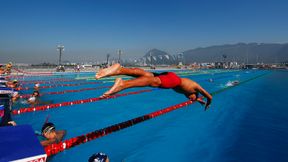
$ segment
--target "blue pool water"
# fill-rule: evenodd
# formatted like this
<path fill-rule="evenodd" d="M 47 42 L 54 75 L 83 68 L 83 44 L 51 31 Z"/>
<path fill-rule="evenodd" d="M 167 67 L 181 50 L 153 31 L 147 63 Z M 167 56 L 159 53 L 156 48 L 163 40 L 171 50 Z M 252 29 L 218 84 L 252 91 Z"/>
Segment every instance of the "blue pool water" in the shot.
<path fill-rule="evenodd" d="M 197 103 L 125 129 L 81 145 L 77 146 L 51 157 L 48 161 L 87 161 L 90 155 L 96 152 L 104 152 L 109 155 L 111 161 L 123 161 L 127 162 L 144 161 L 175 161 L 188 162 L 195 161 L 199 162 L 252 161 L 288 161 L 288 114 L 288 97 L 286 93 L 288 89 L 288 72 L 283 71 L 215 71 L 209 70 L 186 74 L 187 71 L 176 71 L 181 72 L 180 76 L 189 78 L 196 81 L 209 92 L 213 92 L 225 88 L 225 84 L 229 81 L 238 80 L 242 82 L 263 74 L 265 75 L 236 86 L 213 96 L 213 103 L 208 111 L 204 111 L 203 107 Z M 160 90 L 95 102 L 52 109 L 45 111 L 22 114 L 13 117 L 18 124 L 31 124 L 35 130 L 40 130 L 43 123 L 48 115 L 50 115 L 49 121 L 56 124 L 57 129 L 66 129 L 68 133 L 64 139 L 68 139 L 77 136 L 162 109 L 187 100 L 184 96 L 168 89 Z M 113 82 L 106 82 L 91 80 L 78 80 L 74 78 L 92 77 L 95 73 L 86 73 L 57 75 L 48 77 L 33 77 L 21 78 L 27 80 L 45 80 L 50 81 L 56 78 L 75 79 L 69 82 L 58 82 L 54 84 L 72 84 L 82 82 L 101 82 L 101 84 L 89 84 L 78 86 L 72 86 L 42 89 L 40 93 L 113 85 Z M 44 101 L 51 101 L 55 103 L 97 97 L 109 89 L 107 87 L 102 89 L 55 95 L 45 95 L 40 98 Z M 153 88 L 144 87 L 128 89 L 121 93 Z M 20 104 L 13 108 L 17 109 L 24 106 Z M 20 93 L 32 93 L 32 89 Z M 211 77 L 215 82 L 207 82 Z M 34 87 L 32 84 L 24 86 Z"/>

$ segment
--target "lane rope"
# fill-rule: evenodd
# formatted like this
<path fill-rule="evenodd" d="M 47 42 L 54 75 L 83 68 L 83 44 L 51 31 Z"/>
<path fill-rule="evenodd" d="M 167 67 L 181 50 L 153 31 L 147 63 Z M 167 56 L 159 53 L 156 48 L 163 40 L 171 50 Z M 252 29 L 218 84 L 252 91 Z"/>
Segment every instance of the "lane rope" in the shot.
<path fill-rule="evenodd" d="M 76 86 L 78 86 L 92 84 L 102 84 L 107 82 L 101 81 L 97 82 L 85 82 L 81 83 L 65 84 L 58 84 L 43 86 L 38 87 L 41 89 L 53 88 L 58 87 Z M 16 90 L 29 90 L 33 89 L 33 87 L 20 87 Z"/>
<path fill-rule="evenodd" d="M 102 100 L 112 99 L 120 97 L 129 95 L 133 95 L 142 93 L 149 92 L 157 90 L 161 90 L 156 88 L 154 89 L 149 89 L 136 91 L 124 93 L 118 94 L 113 95 L 106 98 L 100 98 L 100 97 L 84 99 L 72 101 L 58 103 L 52 104 L 43 105 L 39 106 L 32 107 L 22 108 L 16 110 L 12 110 L 12 112 L 10 112 L 14 115 L 17 115 L 25 113 L 38 111 L 42 111 L 50 109 L 59 108 L 61 107 L 75 105 L 82 104 L 99 101 Z"/>
<path fill-rule="evenodd" d="M 90 141 L 107 135 L 132 126 L 140 123 L 150 119 L 154 118 L 172 111 L 186 106 L 191 104 L 195 102 L 190 101 L 183 102 L 179 104 L 165 108 L 165 109 L 160 110 L 132 119 L 116 124 L 97 130 L 87 133 L 87 134 L 68 139 L 58 143 L 49 145 L 44 148 L 47 155 L 48 156 L 50 156 L 58 153 L 78 145 L 83 144 Z"/>
<path fill-rule="evenodd" d="M 18 69 L 14 67 L 11 69 L 14 70 L 20 73 L 23 73 L 21 74 L 15 74 L 17 75 L 13 74 L 9 76 L 12 77 L 16 78 L 25 77 L 37 77 L 35 76 L 48 77 L 60 75 L 59 76 L 65 75 L 76 74 L 80 74 L 77 72 L 26 72 L 22 70 Z M 94 71 L 86 71 L 84 72 L 84 71 L 80 73 L 94 73 Z"/>
<path fill-rule="evenodd" d="M 17 68 L 15 68 L 13 67 L 12 69 L 20 73 L 26 74 L 31 75 L 29 74 L 40 75 L 49 75 L 49 76 L 53 74 L 52 72 L 26 72 Z"/>
<path fill-rule="evenodd" d="M 69 79 L 57 78 L 53 78 L 55 79 L 47 80 L 32 80 L 22 81 L 18 81 L 22 84 L 33 84 L 37 83 L 42 84 L 49 84 L 63 82 L 75 82 L 84 81 L 82 80 Z"/>
<path fill-rule="evenodd" d="M 69 93 L 73 93 L 85 91 L 92 90 L 97 90 L 106 88 L 110 88 L 113 86 L 98 86 L 100 87 L 90 88 L 85 88 L 74 90 L 69 90 L 59 91 L 51 92 L 41 93 L 40 96 L 49 95 L 64 94 Z M 31 97 L 31 94 L 24 94 L 20 95 L 20 98 L 27 98 Z"/>

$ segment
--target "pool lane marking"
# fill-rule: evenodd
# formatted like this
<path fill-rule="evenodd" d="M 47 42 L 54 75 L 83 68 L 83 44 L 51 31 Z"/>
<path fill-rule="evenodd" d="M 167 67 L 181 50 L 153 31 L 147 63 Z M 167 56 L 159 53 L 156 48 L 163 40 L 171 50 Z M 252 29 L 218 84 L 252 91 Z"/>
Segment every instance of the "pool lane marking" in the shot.
<path fill-rule="evenodd" d="M 41 93 L 40 96 L 47 95 L 53 95 L 62 94 L 73 93 L 85 91 L 92 90 L 97 90 L 106 88 L 110 88 L 113 86 L 98 86 L 100 87 L 89 88 L 85 88 L 73 90 L 69 90 L 59 91 L 51 92 Z M 31 94 L 24 94 L 20 95 L 20 98 L 27 98 L 31 97 Z"/>
<path fill-rule="evenodd" d="M 50 76 L 48 77 L 54 76 L 54 72 L 26 72 L 22 70 L 18 69 L 14 67 L 11 69 L 14 70 L 20 73 L 22 73 L 22 75 L 11 75 L 11 77 L 17 78 L 25 76 L 26 77 L 41 76 Z"/>
<path fill-rule="evenodd" d="M 95 90 L 107 88 L 111 88 L 113 86 L 98 86 L 100 87 L 89 88 L 85 88 L 73 90 L 56 91 L 51 92 L 41 93 L 40 96 L 46 95 L 50 95 L 63 94 L 75 92 L 81 92 L 87 90 Z M 22 94 L 21 93 L 20 98 L 27 98 L 31 97 L 31 94 L 29 93 L 27 94 Z M 108 83 L 113 82 L 115 81 L 104 81 L 101 83 Z M 101 84 L 100 82 L 99 84 Z"/>
<path fill-rule="evenodd" d="M 106 82 L 102 81 L 99 81 L 101 82 L 85 82 L 81 83 L 67 84 L 57 84 L 45 86 L 41 86 L 38 88 L 43 89 L 51 88 L 60 87 L 74 86 L 78 86 L 90 84 L 102 84 Z M 33 87 L 20 87 L 19 90 L 28 90 L 33 89 Z"/>
<path fill-rule="evenodd" d="M 37 84 L 35 83 L 44 84 L 50 84 L 62 82 L 76 82 L 85 81 L 84 79 L 80 80 L 82 79 L 77 80 L 73 79 L 64 79 L 60 78 L 62 79 L 58 78 L 60 79 L 43 80 L 32 80 L 26 81 L 24 80 L 20 81 L 19 80 L 20 84 L 24 85 L 25 84 Z"/>
<path fill-rule="evenodd" d="M 120 123 L 116 124 L 100 129 L 90 132 L 86 134 L 75 137 L 62 141 L 58 143 L 49 145 L 44 148 L 47 155 L 48 156 L 54 155 L 58 153 L 71 148 L 75 146 L 89 142 L 89 141 L 97 139 L 110 134 L 132 126 L 157 117 L 173 111 L 187 106 L 192 104 L 196 102 L 194 102 L 190 100 L 171 106 L 165 108 L 157 111 L 140 116 Z M 212 92 L 211 94 L 215 95 L 225 91 L 232 88 L 232 87 L 236 87 L 240 85 L 240 82 L 238 85 L 227 88 L 224 88 L 217 91 Z M 246 80 L 241 83 L 241 85 L 248 82 L 256 79 L 265 75 L 267 75 L 267 73 Z M 201 99 L 203 98 L 202 96 Z"/>
<path fill-rule="evenodd" d="M 158 88 L 154 88 L 156 89 L 149 89 L 136 91 L 124 93 L 118 94 L 113 95 L 106 98 L 101 98 L 99 97 L 95 98 L 91 98 L 79 100 L 64 102 L 52 104 L 45 105 L 32 107 L 22 108 L 16 110 L 12 110 L 12 112 L 10 112 L 14 115 L 17 115 L 25 113 L 38 111 L 42 111 L 50 109 L 59 108 L 61 107 L 74 105 L 88 103 L 94 102 L 102 100 L 112 99 L 120 97 L 129 95 L 133 95 L 142 93 L 155 91 L 158 90 L 162 90 Z"/>
<path fill-rule="evenodd" d="M 18 72 L 22 73 L 23 74 L 15 75 L 10 75 L 10 77 L 16 77 L 14 78 L 21 77 L 36 77 L 34 76 L 48 77 L 68 75 L 74 75 L 79 73 L 75 72 L 26 72 L 22 70 L 18 69 L 14 67 L 12 69 Z M 94 73 L 94 71 L 88 71 L 86 72 L 80 72 L 83 73 Z"/>

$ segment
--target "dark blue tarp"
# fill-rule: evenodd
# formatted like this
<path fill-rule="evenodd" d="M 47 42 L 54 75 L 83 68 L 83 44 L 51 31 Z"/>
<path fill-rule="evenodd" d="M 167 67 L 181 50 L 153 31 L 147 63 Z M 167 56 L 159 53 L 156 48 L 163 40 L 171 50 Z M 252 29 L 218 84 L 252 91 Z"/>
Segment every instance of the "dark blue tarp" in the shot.
<path fill-rule="evenodd" d="M 18 126 L 0 127 L 0 162 L 16 160 L 45 154 L 45 152 L 43 148 L 37 138 L 31 126 L 29 125 L 20 125 Z"/>

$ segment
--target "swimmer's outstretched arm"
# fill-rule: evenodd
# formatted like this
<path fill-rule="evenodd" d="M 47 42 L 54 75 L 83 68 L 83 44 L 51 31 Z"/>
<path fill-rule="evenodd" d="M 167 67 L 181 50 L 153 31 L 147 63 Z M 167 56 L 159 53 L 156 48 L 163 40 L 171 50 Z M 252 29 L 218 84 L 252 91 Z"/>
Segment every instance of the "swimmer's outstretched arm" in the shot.
<path fill-rule="evenodd" d="M 198 84 L 197 91 L 203 95 L 207 100 L 206 104 L 205 105 L 205 111 L 208 109 L 212 101 L 212 96 L 204 89 L 199 85 Z M 203 102 L 205 103 L 204 100 Z"/>

